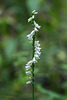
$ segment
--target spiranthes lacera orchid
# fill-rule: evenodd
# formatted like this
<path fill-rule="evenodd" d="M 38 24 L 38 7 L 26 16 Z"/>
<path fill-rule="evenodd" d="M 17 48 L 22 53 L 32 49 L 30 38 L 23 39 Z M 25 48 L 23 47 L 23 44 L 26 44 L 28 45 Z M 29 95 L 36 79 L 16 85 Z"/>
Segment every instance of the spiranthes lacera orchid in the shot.
<path fill-rule="evenodd" d="M 29 81 L 26 82 L 26 84 L 28 84 L 32 83 L 32 87 L 33 99 L 34 100 L 34 64 L 38 61 L 36 60 L 41 59 L 39 57 L 41 53 L 40 50 L 41 50 L 39 41 L 35 41 L 35 36 L 37 31 L 38 33 L 38 28 L 39 30 L 41 26 L 38 25 L 35 20 L 35 15 L 39 13 L 35 11 L 35 10 L 33 11 L 32 12 L 32 18 L 31 16 L 28 20 L 28 22 L 32 22 L 33 29 L 31 33 L 27 35 L 27 37 L 30 41 L 31 43 L 32 41 L 33 50 L 32 59 L 27 63 L 25 67 L 26 69 L 25 73 L 27 74 L 25 75 L 29 75 Z"/>

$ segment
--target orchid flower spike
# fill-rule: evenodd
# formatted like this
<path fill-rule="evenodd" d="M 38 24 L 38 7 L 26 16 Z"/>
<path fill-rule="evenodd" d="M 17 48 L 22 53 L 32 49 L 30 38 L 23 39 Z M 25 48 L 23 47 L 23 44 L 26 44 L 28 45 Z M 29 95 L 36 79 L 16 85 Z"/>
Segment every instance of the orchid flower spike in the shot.
<path fill-rule="evenodd" d="M 33 60 L 31 60 L 27 63 L 25 67 L 26 71 L 25 70 L 26 75 L 29 75 L 29 79 L 31 79 L 27 81 L 26 84 L 30 84 L 32 82 L 31 78 L 32 79 L 31 75 L 32 71 L 31 72 L 32 68 L 33 67 L 31 67 L 33 63 L 35 64 L 36 63 L 38 59 L 40 59 L 41 52 L 39 51 L 41 50 L 39 41 L 34 41 L 33 39 L 33 37 L 36 33 L 37 31 L 38 33 L 38 28 L 39 30 L 41 26 L 38 25 L 34 19 L 36 14 L 38 14 L 38 11 L 37 13 L 34 9 L 32 12 L 32 18 L 31 16 L 28 20 L 29 23 L 31 21 L 32 22 L 34 27 L 33 28 L 32 32 L 31 33 L 27 35 L 27 37 L 30 41 L 31 42 L 33 43 L 33 40 L 34 42 L 34 55 L 32 59 Z"/>

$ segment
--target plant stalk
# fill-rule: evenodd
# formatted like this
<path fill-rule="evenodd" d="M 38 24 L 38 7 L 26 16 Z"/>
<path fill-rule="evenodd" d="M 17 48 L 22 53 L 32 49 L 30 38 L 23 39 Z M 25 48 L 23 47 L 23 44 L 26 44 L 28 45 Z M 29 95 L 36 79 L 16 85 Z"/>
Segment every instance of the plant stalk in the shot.
<path fill-rule="evenodd" d="M 34 62 L 32 65 L 32 100 L 34 100 Z M 35 49 L 35 35 L 34 33 L 33 39 L 33 43 L 32 44 L 33 48 L 33 52 L 32 59 L 34 57 Z"/>

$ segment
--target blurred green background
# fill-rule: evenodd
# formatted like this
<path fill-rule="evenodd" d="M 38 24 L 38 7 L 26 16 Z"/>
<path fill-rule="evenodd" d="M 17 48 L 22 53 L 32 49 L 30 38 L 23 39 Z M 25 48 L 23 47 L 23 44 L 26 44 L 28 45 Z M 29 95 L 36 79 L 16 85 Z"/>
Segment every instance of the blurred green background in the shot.
<path fill-rule="evenodd" d="M 35 100 L 67 100 L 67 0 L 0 0 L 0 100 L 32 100 L 32 96 L 31 83 L 30 85 L 26 85 L 25 82 L 26 82 L 28 77 L 26 76 L 25 71 L 25 64 L 31 59 L 32 51 L 32 45 L 27 38 L 27 34 L 29 34 L 32 30 L 31 24 L 27 21 L 28 19 L 31 15 L 31 11 L 35 9 L 35 10 L 39 12 L 37 16 L 36 17 L 36 21 L 41 27 L 40 31 L 36 35 L 36 39 L 40 41 L 41 46 L 42 50 L 41 51 L 42 53 L 38 62 L 35 66 Z"/>

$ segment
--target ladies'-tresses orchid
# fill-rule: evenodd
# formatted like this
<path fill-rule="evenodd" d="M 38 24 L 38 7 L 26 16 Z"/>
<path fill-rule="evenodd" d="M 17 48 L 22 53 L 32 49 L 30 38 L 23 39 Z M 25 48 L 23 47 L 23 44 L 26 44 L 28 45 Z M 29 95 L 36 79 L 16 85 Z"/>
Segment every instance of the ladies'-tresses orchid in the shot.
<path fill-rule="evenodd" d="M 40 29 L 41 25 L 40 27 L 34 20 L 34 24 L 36 28 Z"/>
<path fill-rule="evenodd" d="M 28 38 L 32 43 L 33 39 L 33 35 L 36 34 L 34 33 L 38 31 L 36 27 L 35 27 L 33 31 L 28 35 L 27 36 Z"/>
<path fill-rule="evenodd" d="M 33 10 L 32 13 L 33 14 L 37 14 L 39 13 L 35 11 L 37 10 Z"/>
<path fill-rule="evenodd" d="M 33 60 L 31 60 L 26 64 L 25 69 L 26 67 L 26 72 L 24 72 L 28 75 L 31 75 L 32 72 L 31 69 L 32 64 L 37 62 L 37 60 L 41 58 L 38 57 L 41 55 L 40 49 L 41 50 L 40 46 L 39 41 L 35 41 L 34 44 L 34 55 L 32 59 Z M 28 22 L 32 21 L 34 26 L 34 27 L 33 31 L 29 34 L 28 33 L 27 37 L 30 41 L 31 42 L 33 43 L 33 37 L 38 30 L 38 28 L 39 30 L 41 26 L 40 26 L 36 23 L 34 19 L 36 13 L 37 14 L 39 13 L 35 11 L 35 10 L 33 11 L 32 12 L 32 18 L 31 16 L 28 20 Z M 26 84 L 28 84 L 32 82 L 31 79 L 34 78 L 29 76 L 30 81 L 27 81 Z"/>
<path fill-rule="evenodd" d="M 33 12 L 32 10 L 32 15 L 33 13 L 32 18 L 31 16 L 28 20 L 28 22 L 32 21 L 33 18 L 34 20 L 34 15 L 39 13 L 34 10 Z"/>
<path fill-rule="evenodd" d="M 28 19 L 28 23 L 29 22 L 33 19 L 34 19 L 34 15 Z"/>

